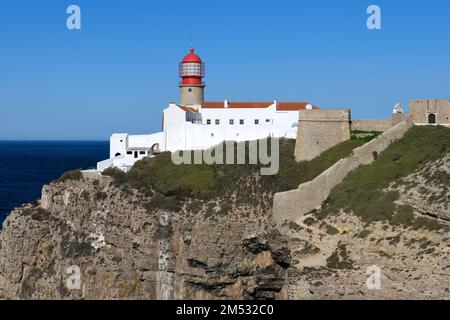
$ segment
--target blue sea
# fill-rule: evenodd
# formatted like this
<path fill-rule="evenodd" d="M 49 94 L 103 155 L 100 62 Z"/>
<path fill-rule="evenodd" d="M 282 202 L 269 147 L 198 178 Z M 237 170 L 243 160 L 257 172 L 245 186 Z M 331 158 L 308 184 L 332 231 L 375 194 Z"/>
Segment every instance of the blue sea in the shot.
<path fill-rule="evenodd" d="M 40 198 L 42 186 L 58 178 L 66 171 L 80 168 L 85 169 L 94 168 L 97 162 L 105 159 L 109 157 L 109 143 L 105 141 L 97 142 L 87 141 L 79 142 L 32 142 L 0 141 L 0 227 L 6 217 L 12 209 Z"/>

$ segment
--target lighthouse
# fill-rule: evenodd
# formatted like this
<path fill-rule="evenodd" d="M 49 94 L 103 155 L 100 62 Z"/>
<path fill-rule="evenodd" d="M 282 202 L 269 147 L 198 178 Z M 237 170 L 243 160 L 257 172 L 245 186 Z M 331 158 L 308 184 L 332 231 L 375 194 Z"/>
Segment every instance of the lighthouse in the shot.
<path fill-rule="evenodd" d="M 130 170 L 136 162 L 147 157 L 153 157 L 162 152 L 175 152 L 179 150 L 206 150 L 225 141 L 233 141 L 237 142 L 250 141 L 272 137 L 296 139 L 299 120 L 299 110 L 318 109 L 307 102 L 280 102 L 276 100 L 265 102 L 256 102 L 204 101 L 204 91 L 205 85 L 203 81 L 205 73 L 204 64 L 192 47 L 189 52 L 179 64 L 180 88 L 180 100 L 177 104 L 172 102 L 163 110 L 162 119 L 162 130 L 151 134 L 141 135 L 133 135 L 126 133 L 116 133 L 111 136 L 110 143 L 110 158 L 97 163 L 97 168 L 99 172 L 111 167 L 115 167 L 126 172 Z"/>
<path fill-rule="evenodd" d="M 194 49 L 190 48 L 190 53 L 186 55 L 182 61 L 179 66 L 179 75 L 181 79 L 180 86 L 180 105 L 186 106 L 187 105 L 202 105 L 204 101 L 204 91 L 205 85 L 203 81 L 205 73 L 205 69 L 204 64 L 201 59 L 198 55 L 194 53 Z"/>

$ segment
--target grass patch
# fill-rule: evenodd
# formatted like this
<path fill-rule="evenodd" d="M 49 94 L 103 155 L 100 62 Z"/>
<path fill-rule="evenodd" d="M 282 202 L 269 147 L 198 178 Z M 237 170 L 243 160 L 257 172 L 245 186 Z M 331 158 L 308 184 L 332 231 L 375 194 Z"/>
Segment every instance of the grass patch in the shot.
<path fill-rule="evenodd" d="M 382 134 L 382 132 L 374 131 L 368 131 L 352 130 L 351 133 L 351 139 L 354 140 L 360 141 L 366 143 L 374 139 L 380 135 Z"/>
<path fill-rule="evenodd" d="M 280 168 L 276 178 L 278 187 L 278 191 L 286 191 L 296 189 L 301 184 L 312 180 L 330 167 L 339 160 L 348 157 L 354 149 L 364 144 L 364 142 L 356 140 L 349 140 L 338 145 L 324 152 L 318 157 L 310 161 L 304 161 L 297 163 L 294 157 L 295 141 L 284 140 L 280 145 Z"/>

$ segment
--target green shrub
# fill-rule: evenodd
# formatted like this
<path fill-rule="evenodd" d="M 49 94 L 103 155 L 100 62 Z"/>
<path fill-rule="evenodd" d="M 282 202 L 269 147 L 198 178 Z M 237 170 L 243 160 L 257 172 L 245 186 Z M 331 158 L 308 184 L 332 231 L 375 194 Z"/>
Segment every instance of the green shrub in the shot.
<path fill-rule="evenodd" d="M 434 231 L 445 228 L 446 226 L 440 223 L 439 222 L 438 220 L 429 218 L 427 217 L 417 217 L 412 223 L 412 227 L 417 230 L 420 229 L 426 229 L 424 230 Z"/>
<path fill-rule="evenodd" d="M 62 174 L 60 178 L 57 180 L 60 182 L 64 182 L 69 180 L 73 180 L 77 181 L 82 179 L 83 176 L 81 171 L 80 169 L 76 169 L 76 170 L 69 171 Z"/>
<path fill-rule="evenodd" d="M 126 173 L 119 169 L 114 167 L 111 167 L 106 169 L 102 172 L 103 177 L 104 176 L 108 176 L 112 177 L 115 184 L 117 186 L 125 184 L 127 180 Z"/>
<path fill-rule="evenodd" d="M 340 244 L 334 252 L 327 258 L 326 262 L 327 267 L 333 269 L 349 269 L 349 270 L 353 269 L 353 264 L 354 262 L 350 259 L 345 245 L 341 244 Z"/>
<path fill-rule="evenodd" d="M 334 227 L 335 226 L 330 225 L 326 225 L 326 233 L 330 235 L 336 235 L 340 233 L 339 230 Z"/>
<path fill-rule="evenodd" d="M 358 236 L 360 238 L 364 239 L 368 237 L 368 236 L 373 232 L 367 229 L 365 229 L 359 233 Z"/>
<path fill-rule="evenodd" d="M 396 214 L 392 217 L 391 222 L 392 224 L 396 225 L 411 226 L 414 221 L 415 217 L 413 213 L 413 208 L 407 205 L 399 205 L 401 206 L 397 206 L 397 210 Z"/>
<path fill-rule="evenodd" d="M 166 195 L 182 196 L 189 196 L 201 198 L 207 198 L 215 192 L 216 183 L 213 166 L 209 166 L 205 164 L 197 165 L 193 164 L 189 165 L 177 165 L 172 162 L 170 153 L 166 152 L 154 158 L 149 158 L 137 162 L 127 175 L 126 181 L 134 188 L 147 190 L 154 189 Z"/>
<path fill-rule="evenodd" d="M 311 217 L 307 217 L 303 222 L 305 225 L 310 226 L 315 223 L 316 220 L 315 219 Z"/>
<path fill-rule="evenodd" d="M 167 197 L 159 193 L 157 193 L 152 197 L 148 203 L 144 205 L 148 213 L 151 213 L 158 209 L 170 211 L 179 211 L 181 206 L 180 200 L 174 196 L 169 196 Z"/>

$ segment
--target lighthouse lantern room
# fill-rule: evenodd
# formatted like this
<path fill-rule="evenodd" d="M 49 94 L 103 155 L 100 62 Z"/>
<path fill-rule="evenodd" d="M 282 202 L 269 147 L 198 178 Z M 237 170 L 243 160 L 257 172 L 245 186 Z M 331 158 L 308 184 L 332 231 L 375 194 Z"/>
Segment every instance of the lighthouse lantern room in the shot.
<path fill-rule="evenodd" d="M 204 64 L 199 56 L 194 53 L 194 49 L 192 47 L 189 54 L 185 56 L 182 62 L 180 62 L 179 69 L 179 75 L 181 79 L 180 86 L 180 105 L 199 105 L 203 104 L 204 100 L 204 89 L 205 85 L 203 81 L 205 73 L 205 68 Z"/>

